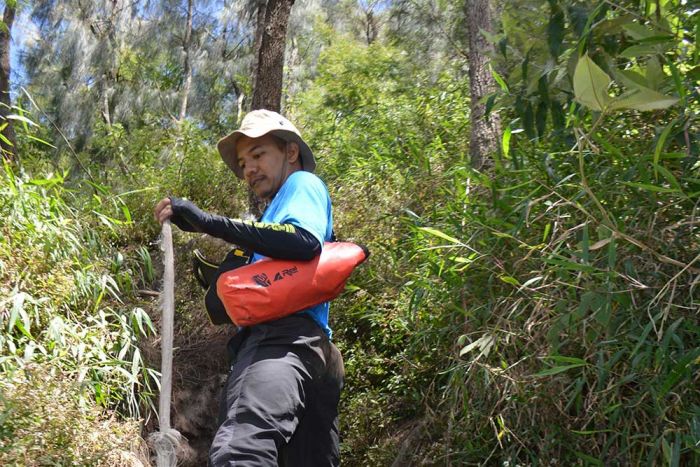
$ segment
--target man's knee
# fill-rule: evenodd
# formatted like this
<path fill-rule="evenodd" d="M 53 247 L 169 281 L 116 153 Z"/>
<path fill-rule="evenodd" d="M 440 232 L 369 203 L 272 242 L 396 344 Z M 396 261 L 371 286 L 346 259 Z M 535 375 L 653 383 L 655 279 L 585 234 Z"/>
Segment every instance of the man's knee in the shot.
<path fill-rule="evenodd" d="M 225 406 L 221 412 L 225 415 L 225 419 L 217 431 L 210 453 L 211 464 L 217 466 L 235 461 L 237 465 L 245 465 L 251 459 L 261 459 L 259 465 L 276 464 L 279 450 L 289 441 L 297 427 L 301 413 L 304 409 L 306 393 L 305 388 L 310 376 L 301 361 L 291 353 L 281 358 L 261 358 L 240 366 L 234 365 L 221 401 Z"/>
<path fill-rule="evenodd" d="M 295 356 L 291 355 L 281 359 L 263 359 L 250 363 L 247 367 L 239 369 L 234 366 L 232 374 L 225 389 L 225 403 L 228 408 L 228 418 L 234 416 L 238 407 L 248 408 L 262 415 L 266 413 L 273 417 L 288 418 L 288 414 L 297 412 L 303 407 L 305 394 L 304 387 L 310 378 L 309 374 Z"/>

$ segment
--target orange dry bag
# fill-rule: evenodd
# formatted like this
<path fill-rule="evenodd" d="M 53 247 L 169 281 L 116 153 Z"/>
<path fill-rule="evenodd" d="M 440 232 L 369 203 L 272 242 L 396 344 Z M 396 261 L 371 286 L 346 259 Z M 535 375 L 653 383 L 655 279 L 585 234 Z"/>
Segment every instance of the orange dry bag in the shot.
<path fill-rule="evenodd" d="M 353 270 L 368 257 L 369 253 L 365 247 L 349 242 L 326 242 L 320 255 L 307 262 L 298 261 L 266 259 L 222 273 L 217 282 L 217 294 L 223 303 L 227 314 L 236 325 L 248 326 L 280 318 L 333 299 L 343 291 L 346 282 Z"/>

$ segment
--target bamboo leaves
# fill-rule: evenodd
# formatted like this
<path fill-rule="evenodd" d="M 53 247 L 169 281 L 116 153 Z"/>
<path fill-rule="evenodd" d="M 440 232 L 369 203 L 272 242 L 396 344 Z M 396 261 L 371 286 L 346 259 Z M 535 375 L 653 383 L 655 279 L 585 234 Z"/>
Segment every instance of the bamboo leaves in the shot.
<path fill-rule="evenodd" d="M 678 98 L 664 95 L 645 87 L 639 86 L 636 88 L 632 89 L 615 100 L 611 103 L 610 108 L 614 110 L 632 109 L 641 111 L 660 110 L 667 108 L 675 104 L 678 100 Z"/>
<path fill-rule="evenodd" d="M 495 342 L 495 337 L 490 334 L 485 334 L 485 335 L 465 346 L 461 349 L 459 355 L 463 357 L 471 352 L 477 348 L 480 352 L 476 358 L 477 359 L 483 356 L 488 356 Z"/>
<path fill-rule="evenodd" d="M 427 227 L 420 227 L 419 230 L 420 230 L 437 237 L 449 241 L 449 242 L 457 245 L 464 246 L 464 244 L 459 240 L 443 232 L 433 228 Z"/>
<path fill-rule="evenodd" d="M 630 89 L 617 97 L 610 96 L 609 89 L 614 81 L 585 53 L 580 57 L 575 69 L 573 81 L 575 98 L 581 104 L 595 111 L 604 112 L 614 110 L 621 110 L 632 109 L 641 111 L 658 110 L 667 108 L 678 102 L 678 98 L 662 94 L 641 84 L 641 75 L 625 71 L 621 72 L 622 80 Z M 653 76 L 653 81 L 658 84 L 659 77 L 658 70 L 648 70 L 647 76 Z"/>
<path fill-rule="evenodd" d="M 612 98 L 608 95 L 608 89 L 612 81 L 608 75 L 585 54 L 579 60 L 575 70 L 573 79 L 575 96 L 577 101 L 585 106 L 597 111 L 602 111 L 606 110 Z"/>

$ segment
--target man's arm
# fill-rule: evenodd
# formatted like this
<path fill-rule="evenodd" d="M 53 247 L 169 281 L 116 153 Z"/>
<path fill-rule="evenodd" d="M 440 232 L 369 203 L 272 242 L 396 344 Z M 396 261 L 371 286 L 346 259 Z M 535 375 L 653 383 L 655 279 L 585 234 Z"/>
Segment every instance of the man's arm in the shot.
<path fill-rule="evenodd" d="M 271 258 L 298 260 L 310 260 L 320 253 L 321 247 L 316 237 L 304 229 L 289 223 L 267 223 L 244 221 L 225 217 L 205 212 L 189 201 L 174 197 L 170 197 L 172 212 L 171 221 L 182 230 L 192 232 L 203 232 Z"/>

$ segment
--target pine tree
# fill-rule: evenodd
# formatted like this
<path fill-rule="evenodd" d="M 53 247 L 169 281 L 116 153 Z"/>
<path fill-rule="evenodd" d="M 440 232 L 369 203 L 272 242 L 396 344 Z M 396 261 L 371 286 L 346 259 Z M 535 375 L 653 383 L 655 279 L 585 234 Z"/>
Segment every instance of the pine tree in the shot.
<path fill-rule="evenodd" d="M 485 37 L 484 32 L 489 33 L 493 32 L 493 11 L 489 0 L 466 0 L 465 8 L 467 27 L 469 75 L 471 102 L 470 108 L 471 122 L 470 147 L 471 165 L 477 169 L 488 168 L 492 163 L 489 155 L 497 150 L 500 133 L 500 120 L 497 114 L 486 115 L 486 105 L 482 99 L 495 89 L 495 81 L 489 69 L 489 56 L 493 51 L 493 46 Z"/>
<path fill-rule="evenodd" d="M 14 129 L 11 120 L 6 117 L 11 113 L 10 85 L 11 69 L 10 57 L 11 39 L 11 33 L 16 11 L 16 0 L 6 0 L 3 15 L 3 23 L 0 27 L 0 125 L 4 126 L 1 133 L 3 137 L 0 140 L 0 149 L 2 153 L 2 157 L 11 161 L 16 158 L 16 141 Z"/>

